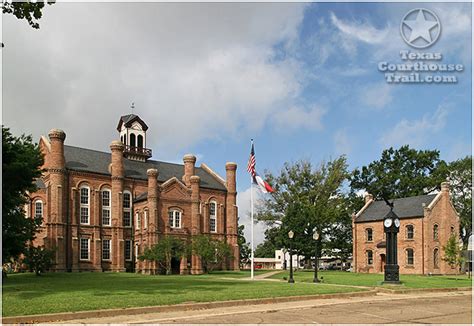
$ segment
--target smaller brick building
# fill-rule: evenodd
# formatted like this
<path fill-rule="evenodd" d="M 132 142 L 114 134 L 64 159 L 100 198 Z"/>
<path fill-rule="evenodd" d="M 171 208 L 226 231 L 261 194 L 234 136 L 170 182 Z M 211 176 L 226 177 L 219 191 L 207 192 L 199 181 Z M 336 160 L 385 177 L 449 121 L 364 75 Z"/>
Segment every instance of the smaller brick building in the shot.
<path fill-rule="evenodd" d="M 459 218 L 451 202 L 448 182 L 443 182 L 439 193 L 398 199 L 393 200 L 394 210 L 400 219 L 400 231 L 398 235 L 398 263 L 400 267 L 400 274 L 457 274 L 457 269 L 449 266 L 442 258 L 444 254 L 443 249 L 452 233 L 459 234 Z M 374 201 L 372 195 L 366 195 L 364 207 L 352 217 L 353 239 L 353 264 L 355 272 L 380 273 L 384 271 L 386 252 L 385 235 L 383 225 L 383 219 L 390 209 L 384 201 Z"/>

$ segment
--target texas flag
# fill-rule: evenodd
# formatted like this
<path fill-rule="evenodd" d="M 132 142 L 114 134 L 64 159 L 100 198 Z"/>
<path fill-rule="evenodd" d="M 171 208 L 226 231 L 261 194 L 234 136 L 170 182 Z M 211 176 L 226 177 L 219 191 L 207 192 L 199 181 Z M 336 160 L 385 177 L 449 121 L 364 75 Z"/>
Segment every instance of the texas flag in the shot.
<path fill-rule="evenodd" d="M 263 193 L 269 193 L 274 192 L 274 189 L 264 180 L 260 177 L 256 171 L 256 161 L 254 147 L 253 141 L 252 139 L 252 144 L 251 151 L 248 163 L 247 170 L 251 175 L 254 183 L 256 184 Z"/>

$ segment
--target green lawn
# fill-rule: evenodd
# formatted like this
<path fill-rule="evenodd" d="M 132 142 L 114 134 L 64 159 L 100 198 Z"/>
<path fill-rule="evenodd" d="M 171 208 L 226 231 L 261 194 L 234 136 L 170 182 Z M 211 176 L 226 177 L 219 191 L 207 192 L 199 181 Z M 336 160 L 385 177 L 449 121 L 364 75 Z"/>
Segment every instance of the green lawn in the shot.
<path fill-rule="evenodd" d="M 190 276 L 157 276 L 141 275 L 130 273 L 47 273 L 39 277 L 29 273 L 8 275 L 3 285 L 3 316 L 9 316 L 100 309 L 175 304 L 187 302 L 203 302 L 255 298 L 265 298 L 286 296 L 333 293 L 358 291 L 354 288 L 328 285 L 318 286 L 306 283 L 295 284 L 291 285 L 285 282 L 251 281 L 233 279 L 222 279 L 227 277 L 238 278 L 249 276 L 249 272 L 216 272 L 210 275 Z"/>
<path fill-rule="evenodd" d="M 403 286 L 411 288 L 440 288 L 463 287 L 472 287 L 472 280 L 468 279 L 466 275 L 452 276 L 433 276 L 411 275 L 400 275 L 400 279 L 403 284 Z M 318 271 L 319 278 L 323 278 L 324 283 L 329 284 L 354 285 L 357 286 L 380 286 L 383 279 L 383 274 L 376 274 L 354 273 L 339 271 Z M 296 282 L 313 282 L 314 272 L 308 271 L 298 271 L 294 273 L 294 278 Z M 271 277 L 277 279 L 283 279 L 283 277 L 288 277 L 288 272 L 284 271 Z"/>

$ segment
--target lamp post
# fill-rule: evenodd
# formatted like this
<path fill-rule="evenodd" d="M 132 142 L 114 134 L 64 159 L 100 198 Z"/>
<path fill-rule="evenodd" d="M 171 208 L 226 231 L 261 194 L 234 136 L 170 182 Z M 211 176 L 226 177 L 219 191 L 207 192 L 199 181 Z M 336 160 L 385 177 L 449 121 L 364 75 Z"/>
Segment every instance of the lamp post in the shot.
<path fill-rule="evenodd" d="M 314 271 L 314 277 L 313 282 L 315 283 L 319 283 L 319 280 L 317 275 L 318 267 L 318 246 L 319 234 L 315 227 L 313 235 L 313 239 L 315 240 L 315 259 L 314 266 L 315 264 Z"/>
<path fill-rule="evenodd" d="M 397 257 L 398 256 L 397 249 L 397 233 L 399 232 L 400 222 L 399 218 L 393 210 L 393 203 L 389 203 L 387 200 L 387 204 L 390 206 L 390 210 L 387 214 L 384 219 L 384 231 L 386 235 L 386 263 L 384 267 L 384 283 L 391 284 L 400 284 L 399 277 L 399 267 Z"/>
<path fill-rule="evenodd" d="M 286 256 L 287 250 L 285 249 L 282 250 L 283 254 L 283 269 L 286 270 L 287 268 L 287 263 Z"/>
<path fill-rule="evenodd" d="M 290 274 L 289 278 L 288 283 L 293 283 L 295 282 L 293 278 L 293 272 L 292 255 L 292 240 L 294 236 L 294 233 L 291 229 L 288 233 L 288 236 L 290 240 L 290 246 L 289 250 L 290 256 Z"/>

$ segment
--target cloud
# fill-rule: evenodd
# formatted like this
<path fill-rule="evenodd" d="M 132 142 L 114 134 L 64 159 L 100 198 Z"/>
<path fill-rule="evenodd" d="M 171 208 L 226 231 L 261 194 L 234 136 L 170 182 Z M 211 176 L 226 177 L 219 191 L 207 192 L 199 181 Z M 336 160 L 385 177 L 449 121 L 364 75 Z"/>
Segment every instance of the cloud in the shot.
<path fill-rule="evenodd" d="M 237 204 L 239 212 L 239 225 L 244 225 L 244 235 L 249 244 L 251 240 L 251 231 L 250 212 L 251 208 L 250 199 L 250 187 L 244 191 L 238 193 L 237 198 Z M 265 237 L 264 233 L 266 229 L 266 227 L 264 223 L 259 222 L 254 225 L 254 246 L 256 246 L 264 241 Z M 258 199 L 259 194 L 254 188 L 254 200 Z"/>
<path fill-rule="evenodd" d="M 323 116 L 327 113 L 326 109 L 318 105 L 314 105 L 308 109 L 303 108 L 298 106 L 291 107 L 287 110 L 277 112 L 273 117 L 273 120 L 277 129 L 285 132 L 298 129 L 319 130 L 323 128 L 322 120 Z"/>
<path fill-rule="evenodd" d="M 336 154 L 341 155 L 346 154 L 344 155 L 348 155 L 352 150 L 352 145 L 350 140 L 345 129 L 341 129 L 336 131 L 333 138 L 334 140 L 334 146 Z"/>
<path fill-rule="evenodd" d="M 360 100 L 362 103 L 370 108 L 381 109 L 388 105 L 392 101 L 393 97 L 392 93 L 394 92 L 394 87 L 383 82 L 376 83 L 363 87 L 360 91 Z"/>
<path fill-rule="evenodd" d="M 259 131 L 271 117 L 273 112 L 292 105 L 302 89 L 305 75 L 298 62 L 290 58 L 277 59 L 275 44 L 288 45 L 298 40 L 298 28 L 302 21 L 305 4 L 254 4 L 224 3 L 220 4 L 140 3 L 59 3 L 44 10 L 40 30 L 34 30 L 10 15 L 4 16 L 4 70 L 3 115 L 4 123 L 16 133 L 32 133 L 36 138 L 55 127 L 66 130 L 68 144 L 106 150 L 111 141 L 118 137 L 115 127 L 120 115 L 130 113 L 130 102 L 136 102 L 135 114 L 139 114 L 149 126 L 147 145 L 157 153 L 165 153 L 169 158 L 204 140 L 224 140 Z"/>
<path fill-rule="evenodd" d="M 355 22 L 357 21 L 348 22 L 337 18 L 335 14 L 332 11 L 330 14 L 331 21 L 335 27 L 337 27 L 339 31 L 349 36 L 365 43 L 372 44 L 380 44 L 386 41 L 390 30 L 390 26 L 383 29 L 378 29 L 374 27 L 368 22 Z"/>
<path fill-rule="evenodd" d="M 393 129 L 382 136 L 380 142 L 384 147 L 388 147 L 392 146 L 396 147 L 408 144 L 414 147 L 418 147 L 424 145 L 430 138 L 435 136 L 438 132 L 442 130 L 446 124 L 448 113 L 446 106 L 439 106 L 437 110 L 432 115 L 426 114 L 419 120 L 410 121 L 406 119 L 401 120 L 398 124 L 395 125 Z"/>

